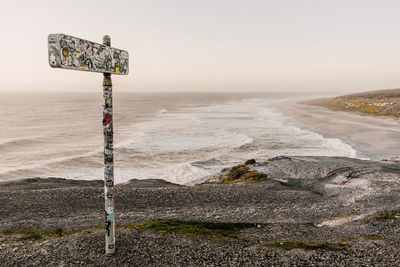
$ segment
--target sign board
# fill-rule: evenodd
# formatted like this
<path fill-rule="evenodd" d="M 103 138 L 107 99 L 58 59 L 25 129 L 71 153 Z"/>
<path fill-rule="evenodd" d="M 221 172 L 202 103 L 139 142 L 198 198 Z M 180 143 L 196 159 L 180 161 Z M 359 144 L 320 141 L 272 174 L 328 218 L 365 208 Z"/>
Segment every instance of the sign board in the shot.
<path fill-rule="evenodd" d="M 48 37 L 49 65 L 54 68 L 60 68 L 85 71 L 125 75 L 129 74 L 129 56 L 127 51 L 121 50 L 100 44 L 63 34 L 50 34 Z"/>

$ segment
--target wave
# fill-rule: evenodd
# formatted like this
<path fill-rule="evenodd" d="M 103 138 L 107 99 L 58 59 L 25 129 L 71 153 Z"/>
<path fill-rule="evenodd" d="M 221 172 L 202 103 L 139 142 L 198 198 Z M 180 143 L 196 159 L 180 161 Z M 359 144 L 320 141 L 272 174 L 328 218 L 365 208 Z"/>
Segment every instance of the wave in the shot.
<path fill-rule="evenodd" d="M 164 114 L 168 113 L 168 110 L 164 109 L 160 109 L 162 110 L 157 111 L 157 114 Z"/>
<path fill-rule="evenodd" d="M 77 155 L 62 157 L 41 161 L 40 163 L 27 164 L 22 167 L 2 169 L 2 171 L 0 171 L 0 177 L 3 177 L 17 173 L 21 174 L 22 173 L 26 173 L 26 171 L 31 171 L 37 169 L 42 169 L 47 167 L 45 166 L 51 166 L 52 164 L 56 164 L 72 162 L 77 161 L 81 163 L 81 159 L 86 158 L 91 158 L 95 155 L 99 153 L 100 153 L 100 149 L 99 151 L 94 151 L 81 154 Z M 50 168 L 46 168 L 49 169 L 50 171 Z M 31 173 L 28 174 L 31 175 Z"/>
<path fill-rule="evenodd" d="M 351 145 L 347 144 L 341 140 L 337 138 L 324 138 L 325 145 L 329 148 L 331 148 L 336 154 L 337 152 L 337 156 L 343 156 L 351 158 L 358 158 L 357 152 Z"/>
<path fill-rule="evenodd" d="M 41 138 L 37 137 L 21 137 L 23 138 L 18 138 L 10 139 L 0 142 L 0 150 L 6 150 L 4 149 L 11 150 L 17 147 L 24 147 L 32 144 L 36 144 L 44 142 Z"/>
<path fill-rule="evenodd" d="M 118 149 L 123 148 L 126 146 L 130 146 L 128 145 L 135 143 L 136 141 L 146 135 L 145 134 L 144 132 L 136 132 L 138 133 L 133 133 L 131 137 L 123 141 L 118 143 L 119 144 L 114 144 L 114 149 Z"/>
<path fill-rule="evenodd" d="M 36 173 L 39 174 L 54 169 L 52 166 L 58 167 L 75 166 L 87 166 L 97 168 L 103 167 L 103 147 L 99 146 L 97 149 L 83 153 L 78 154 L 69 156 L 60 156 L 63 154 L 63 150 L 59 152 L 59 157 L 41 161 L 37 163 L 27 164 L 21 167 L 13 168 L 3 168 L 0 172 L 0 176 L 2 180 L 7 176 L 19 176 L 17 177 L 25 176 L 30 177 Z M 114 151 L 118 151 L 118 149 L 138 138 L 144 135 L 144 133 L 138 133 L 133 137 L 119 143 L 114 146 Z M 97 156 L 98 160 L 94 160 Z M 4 142 L 5 145 L 8 142 Z"/>
<path fill-rule="evenodd" d="M 238 148 L 250 143 L 254 142 L 254 139 L 243 134 L 235 133 L 230 133 L 222 131 L 209 134 L 203 133 L 196 134 L 192 132 L 173 135 L 167 135 L 150 133 L 141 135 L 140 137 L 125 143 L 119 147 L 126 149 L 145 152 L 160 151 L 166 152 L 189 151 L 195 151 L 212 148 L 213 149 L 229 147 L 227 148 Z"/>
<path fill-rule="evenodd" d="M 327 138 L 310 130 L 305 130 L 295 122 L 269 107 L 269 102 L 265 99 L 253 99 L 231 102 L 219 103 L 207 106 L 184 108 L 172 111 L 164 109 L 160 110 L 145 121 L 137 122 L 121 127 L 124 139 L 113 146 L 116 153 L 116 173 L 118 183 L 132 179 L 162 178 L 175 183 L 190 185 L 203 181 L 207 177 L 214 175 L 222 168 L 234 165 L 250 158 L 261 160 L 280 155 L 319 156 L 344 156 L 356 158 L 358 153 L 349 145 L 336 138 Z M 0 179 L 6 179 L 10 177 L 54 176 L 67 178 L 92 179 L 101 179 L 103 170 L 103 146 L 99 144 L 98 148 L 65 157 L 65 151 L 58 151 L 50 156 L 43 156 L 44 160 L 40 161 L 34 158 L 17 168 L 4 168 L 0 170 Z M 41 142 L 46 139 L 26 138 L 7 140 L 0 144 L 0 149 L 31 145 L 31 142 Z M 74 147 L 80 147 L 80 143 L 76 143 Z M 94 148 L 92 144 L 86 146 Z"/>
<path fill-rule="evenodd" d="M 172 166 L 168 168 L 168 172 L 169 174 L 165 179 L 171 182 L 184 185 L 192 185 L 200 182 L 212 174 L 208 171 L 204 169 L 194 166 L 190 163 L 185 163 L 181 164 L 177 164 Z"/>
<path fill-rule="evenodd" d="M 286 118 L 280 122 L 282 125 L 280 126 L 285 128 L 292 133 L 290 137 L 292 138 L 292 142 L 305 150 L 304 156 L 341 156 L 353 158 L 357 158 L 357 151 L 350 145 L 338 138 L 329 138 L 322 135 L 316 132 L 309 130 L 303 129 L 297 126 L 290 125 L 290 121 Z M 297 155 L 301 155 L 303 153 L 297 153 Z M 289 123 L 289 126 L 284 124 Z"/>

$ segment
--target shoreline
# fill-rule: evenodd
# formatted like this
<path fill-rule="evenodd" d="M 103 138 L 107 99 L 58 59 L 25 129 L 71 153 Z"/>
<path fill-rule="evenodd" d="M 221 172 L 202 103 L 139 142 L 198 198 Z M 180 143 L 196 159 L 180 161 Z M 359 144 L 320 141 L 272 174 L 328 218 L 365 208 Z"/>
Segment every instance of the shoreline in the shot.
<path fill-rule="evenodd" d="M 0 200 L 3 205 L 0 214 L 0 266 L 23 265 L 41 266 L 46 265 L 105 265 L 110 266 L 133 265 L 149 266 L 170 265 L 206 266 L 213 265 L 252 266 L 273 265 L 277 266 L 310 265 L 357 266 L 367 262 L 375 266 L 397 266 L 400 256 L 398 245 L 400 241 L 400 164 L 395 162 L 382 162 L 380 155 L 398 149 L 393 146 L 398 131 L 396 122 L 338 112 L 294 101 L 275 103 L 274 108 L 297 122 L 299 127 L 321 133 L 324 137 L 345 139 L 357 149 L 375 156 L 378 161 L 341 157 L 305 156 L 280 156 L 259 161 L 249 160 L 243 164 L 222 170 L 218 179 L 191 186 L 173 184 L 160 179 L 132 180 L 115 186 L 117 254 L 108 258 L 104 254 L 104 183 L 101 179 L 88 181 L 57 178 L 37 178 L 0 182 Z"/>
<path fill-rule="evenodd" d="M 272 107 L 284 115 L 294 119 L 298 122 L 298 126 L 303 129 L 310 130 L 322 135 L 327 138 L 336 138 L 347 144 L 351 145 L 357 152 L 357 158 L 376 160 L 390 159 L 394 157 L 399 157 L 400 149 L 400 131 L 399 129 L 400 121 L 393 118 L 362 115 L 354 113 L 341 111 L 333 111 L 321 105 L 321 99 L 302 99 L 276 103 Z"/>

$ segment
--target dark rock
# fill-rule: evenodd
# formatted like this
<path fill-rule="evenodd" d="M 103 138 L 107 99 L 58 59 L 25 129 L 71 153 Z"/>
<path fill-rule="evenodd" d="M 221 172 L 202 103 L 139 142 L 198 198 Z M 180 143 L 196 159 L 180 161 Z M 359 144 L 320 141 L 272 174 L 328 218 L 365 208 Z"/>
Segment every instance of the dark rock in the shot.
<path fill-rule="evenodd" d="M 145 179 L 141 180 L 137 179 L 132 179 L 127 182 L 123 183 L 122 185 L 126 186 L 130 186 L 140 188 L 158 188 L 176 186 L 181 186 L 181 185 L 169 182 L 165 180 L 161 179 Z"/>
<path fill-rule="evenodd" d="M 254 159 L 248 159 L 250 160 L 246 160 L 245 164 L 248 165 L 255 164 L 256 162 L 256 160 Z"/>

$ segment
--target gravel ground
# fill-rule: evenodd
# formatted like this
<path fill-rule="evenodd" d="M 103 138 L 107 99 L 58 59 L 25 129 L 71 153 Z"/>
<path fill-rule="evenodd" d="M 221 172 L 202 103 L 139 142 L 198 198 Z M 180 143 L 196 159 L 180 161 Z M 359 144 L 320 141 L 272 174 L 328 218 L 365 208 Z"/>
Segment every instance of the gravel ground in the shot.
<path fill-rule="evenodd" d="M 104 230 L 100 228 L 104 221 L 103 181 L 77 181 L 55 178 L 42 179 L 37 178 L 0 183 L 0 199 L 2 206 L 0 213 L 0 266 L 72 266 L 81 265 L 104 266 L 163 266 L 167 265 L 188 266 L 400 266 L 400 167 L 399 163 L 366 161 L 346 158 L 318 157 L 277 157 L 264 162 L 248 165 L 250 169 L 265 173 L 271 178 L 265 181 L 234 184 L 221 184 L 215 183 L 187 186 L 168 184 L 160 180 L 132 181 L 126 184 L 116 186 L 115 197 L 117 221 L 117 253 L 112 256 L 104 256 Z M 188 236 L 178 232 L 162 232 L 139 226 L 144 223 L 159 219 L 216 223 L 251 223 L 255 226 L 238 231 L 234 238 L 219 238 L 197 234 Z M 49 232 L 62 228 L 62 237 L 44 236 L 36 238 L 27 238 L 27 230 Z M 283 249 L 286 244 L 302 244 L 300 247 Z"/>

